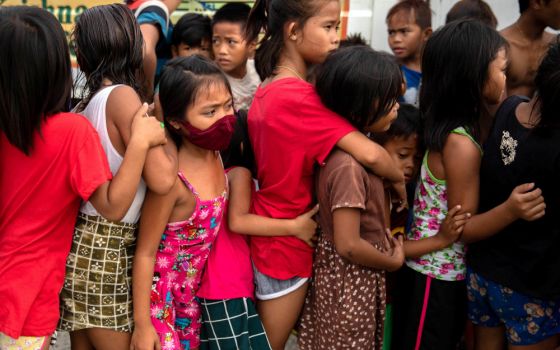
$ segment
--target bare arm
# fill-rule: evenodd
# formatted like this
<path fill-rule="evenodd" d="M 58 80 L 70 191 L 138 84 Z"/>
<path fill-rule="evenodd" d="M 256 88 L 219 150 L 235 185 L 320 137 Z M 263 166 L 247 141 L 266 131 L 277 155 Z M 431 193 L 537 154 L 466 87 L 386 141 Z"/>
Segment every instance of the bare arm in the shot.
<path fill-rule="evenodd" d="M 335 248 L 338 254 L 352 262 L 363 266 L 391 271 L 394 271 L 400 268 L 404 262 L 404 254 L 401 241 L 394 240 L 395 247 L 391 252 L 383 253 L 360 236 L 360 210 L 352 208 L 340 208 L 333 211 L 334 241 Z"/>
<path fill-rule="evenodd" d="M 144 41 L 143 69 L 145 78 L 145 82 L 144 86 L 147 93 L 147 97 L 150 102 L 153 97 L 155 85 L 154 86 L 157 63 L 156 47 L 160 34 L 159 28 L 155 25 L 150 23 L 140 24 L 140 28 Z"/>
<path fill-rule="evenodd" d="M 249 170 L 239 167 L 228 172 L 228 177 L 230 184 L 230 200 L 228 208 L 228 220 L 229 228 L 233 231 L 241 234 L 263 236 L 294 236 L 312 245 L 312 237 L 314 236 L 317 225 L 312 216 L 317 213 L 318 207 L 294 219 L 275 219 L 249 213 L 251 199 L 252 179 Z"/>
<path fill-rule="evenodd" d="M 170 142 L 162 146 L 154 147 L 148 151 L 142 173 L 144 180 L 149 188 L 156 193 L 164 194 L 168 192 L 175 182 L 178 167 L 177 156 L 177 151 L 174 143 Z M 124 145 L 127 148 L 131 138 L 131 124 L 134 113 L 141 103 L 137 94 L 133 89 L 127 86 L 123 86 L 115 89 L 110 96 L 107 105 L 107 119 L 113 123 L 116 127 Z"/>
<path fill-rule="evenodd" d="M 165 143 L 165 134 L 158 121 L 154 118 L 148 118 L 144 117 L 145 113 L 148 109 L 148 105 L 142 105 L 135 113 L 133 112 L 131 119 L 133 132 L 123 158 L 120 168 L 111 181 L 109 181 L 100 186 L 92 195 L 89 200 L 98 212 L 104 217 L 112 221 L 119 221 L 125 216 L 133 201 L 141 178 L 141 173 L 145 163 L 147 153 L 149 152 L 150 147 Z"/>
<path fill-rule="evenodd" d="M 135 328 L 132 336 L 131 349 L 139 350 L 150 349 L 161 349 L 158 337 L 152 325 L 150 315 L 150 298 L 152 282 L 157 250 L 163 233 L 176 201 L 175 196 L 173 192 L 163 195 L 148 191 L 142 211 L 140 226 L 133 266 L 133 303 Z"/>

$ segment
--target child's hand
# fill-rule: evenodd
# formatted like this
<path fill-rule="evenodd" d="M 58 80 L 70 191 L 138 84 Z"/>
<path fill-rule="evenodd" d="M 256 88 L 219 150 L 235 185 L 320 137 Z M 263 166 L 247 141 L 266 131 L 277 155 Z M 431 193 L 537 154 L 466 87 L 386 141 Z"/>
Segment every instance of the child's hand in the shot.
<path fill-rule="evenodd" d="M 318 204 L 314 208 L 292 220 L 293 222 L 293 235 L 298 238 L 307 243 L 309 246 L 314 247 L 316 238 L 316 230 L 318 226 L 316 221 L 312 217 L 317 213 L 319 209 Z"/>
<path fill-rule="evenodd" d="M 396 202 L 398 205 L 396 211 L 399 212 L 408 207 L 405 181 L 403 180 L 401 181 L 393 182 L 391 183 L 393 191 L 395 192 L 396 196 Z"/>
<path fill-rule="evenodd" d="M 165 134 L 165 129 L 163 123 L 159 122 L 156 118 L 148 116 L 147 112 L 149 107 L 145 102 L 137 111 L 134 117 L 131 128 L 131 141 L 136 140 L 137 142 L 146 143 L 147 148 L 165 144 L 167 142 Z"/>
<path fill-rule="evenodd" d="M 463 231 L 464 226 L 471 215 L 470 213 L 463 213 L 459 214 L 461 207 L 459 204 L 448 211 L 447 216 L 441 224 L 438 232 L 436 236 L 442 241 L 442 247 L 444 248 L 459 240 Z"/>
<path fill-rule="evenodd" d="M 161 347 L 159 337 L 151 323 L 146 325 L 142 325 L 136 324 L 131 339 L 130 350 L 161 350 Z"/>
<path fill-rule="evenodd" d="M 506 202 L 506 204 L 509 210 L 516 218 L 520 218 L 529 221 L 534 221 L 544 216 L 546 206 L 542 192 L 539 188 L 534 189 L 535 183 L 527 183 L 515 187 Z"/>
<path fill-rule="evenodd" d="M 391 238 L 392 242 L 392 249 L 389 253 L 392 261 L 390 265 L 388 266 L 387 271 L 392 272 L 397 270 L 401 268 L 404 263 L 405 259 L 404 244 L 404 237 L 399 234 L 397 238 L 393 237 Z"/>

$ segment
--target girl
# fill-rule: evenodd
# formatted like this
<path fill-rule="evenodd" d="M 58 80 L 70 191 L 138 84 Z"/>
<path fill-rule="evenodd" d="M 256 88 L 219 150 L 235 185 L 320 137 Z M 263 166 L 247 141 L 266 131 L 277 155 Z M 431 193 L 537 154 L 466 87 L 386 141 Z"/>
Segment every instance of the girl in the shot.
<path fill-rule="evenodd" d="M 114 175 L 113 179 L 96 131 L 86 119 L 73 113 L 66 113 L 70 99 L 72 80 L 69 52 L 64 32 L 55 17 L 45 10 L 33 7 L 0 7 L 0 43 L 3 49 L 0 53 L 0 167 L 0 281 L 0 348 L 48 349 L 49 337 L 54 331 L 59 318 L 58 295 L 63 283 L 64 263 L 70 249 L 72 230 L 81 200 L 89 201 L 103 215 L 117 219 L 125 213 L 133 199 L 149 147 L 165 143 L 165 135 L 155 118 L 143 118 L 148 106 L 141 107 L 133 118 L 130 140 L 121 171 Z"/>
<path fill-rule="evenodd" d="M 393 239 L 394 249 L 385 246 L 387 223 L 385 219 L 385 201 L 383 180 L 374 174 L 369 174 L 351 155 L 336 149 L 326 160 L 326 165 L 318 172 L 317 195 L 321 212 L 320 221 L 322 232 L 315 255 L 314 278 L 303 313 L 299 341 L 300 349 L 350 348 L 355 349 L 381 349 L 383 340 L 383 329 L 385 306 L 385 270 L 394 271 L 403 264 L 404 258 L 401 235 L 398 241 Z M 399 106 L 397 102 L 401 92 L 402 76 L 398 66 L 389 55 L 376 52 L 367 46 L 344 48 L 329 56 L 323 65 L 318 68 L 316 85 L 323 104 L 343 116 L 358 129 L 365 133 L 385 132 L 396 117 Z M 348 98 L 339 99 L 331 91 L 333 85 L 348 93 Z"/>
<path fill-rule="evenodd" d="M 135 188 L 134 200 L 130 201 L 122 213 L 113 208 L 107 208 L 109 216 L 101 214 L 88 201 L 82 205 L 74 236 L 72 248 L 67 261 L 66 279 L 61 295 L 61 310 L 60 329 L 70 331 L 73 348 L 128 349 L 132 328 L 131 267 L 135 241 L 135 231 L 146 189 L 146 184 L 142 180 Z M 116 4 L 91 8 L 80 15 L 73 33 L 78 64 L 85 75 L 87 94 L 76 109 L 87 117 L 98 131 L 112 172 L 116 173 L 120 168 L 126 165 L 123 157 L 131 146 L 130 129 L 134 112 L 140 105 L 138 75 L 142 66 L 142 37 L 132 12 L 123 5 Z M 166 193 L 174 181 L 173 173 L 176 166 L 172 156 L 168 157 L 162 147 L 156 147 L 147 154 L 143 174 L 146 181 L 153 190 Z"/>
<path fill-rule="evenodd" d="M 520 195 L 519 190 L 505 203 L 501 211 L 487 213 L 453 223 L 444 218 L 447 214 L 460 208 L 463 214 L 476 213 L 478 204 L 480 159 L 482 155 L 480 145 L 488 133 L 488 121 L 481 118 L 485 114 L 486 106 L 499 103 L 505 87 L 506 42 L 495 30 L 475 20 L 452 22 L 435 32 L 426 45 L 422 64 L 424 72 L 420 97 L 420 108 L 426 120 L 425 131 L 426 152 L 423 159 L 414 204 L 414 222 L 405 242 L 406 268 L 401 271 L 395 297 L 395 329 L 403 334 L 393 339 L 396 349 L 451 349 L 455 347 L 463 331 L 466 317 L 465 247 L 463 242 L 457 242 L 461 238 L 466 241 L 474 239 L 480 230 L 491 230 L 519 215 L 516 198 Z M 436 234 L 442 225 L 453 225 L 455 237 Z M 473 221 L 477 227 L 474 231 Z"/>
<path fill-rule="evenodd" d="M 160 89 L 160 99 L 166 125 L 171 132 L 178 150 L 178 178 L 170 192 L 162 195 L 149 191 L 142 211 L 150 215 L 143 215 L 134 265 L 134 307 L 135 331 L 132 345 L 134 349 L 153 349 L 159 342 L 164 349 L 197 349 L 199 345 L 200 318 L 201 312 L 199 304 L 195 298 L 210 248 L 219 230 L 227 195 L 227 181 L 218 151 L 227 148 L 232 135 L 234 121 L 231 90 L 225 76 L 215 64 L 200 55 L 171 60 L 162 74 Z"/>
<path fill-rule="evenodd" d="M 256 54 L 256 68 L 263 82 L 257 91 L 248 118 L 250 140 L 255 152 L 257 175 L 260 188 L 253 198 L 253 213 L 274 218 L 294 218 L 310 207 L 313 193 L 313 172 L 315 164 L 322 164 L 335 145 L 354 156 L 358 161 L 394 182 L 400 190 L 400 197 L 405 200 L 403 174 L 394 165 L 387 152 L 358 131 L 347 121 L 323 106 L 312 85 L 304 81 L 310 65 L 323 62 L 329 53 L 337 48 L 339 40 L 337 31 L 340 15 L 340 6 L 337 0 L 259 0 L 255 3 L 247 24 L 247 38 L 249 42 L 256 40 L 263 27 L 266 33 Z M 312 267 L 312 248 L 294 237 L 252 237 L 251 242 L 251 254 L 255 267 L 256 295 L 259 300 L 258 308 L 273 349 L 283 349 L 303 304 Z"/>
<path fill-rule="evenodd" d="M 530 182 L 539 187 L 546 202 L 546 215 L 544 211 L 545 205 L 539 195 L 528 193 L 525 197 L 535 196 L 537 205 L 530 210 L 522 220 L 515 220 L 495 233 L 477 237 L 486 239 L 469 246 L 467 279 L 469 319 L 475 324 L 475 349 L 503 350 L 506 338 L 510 349 L 555 349 L 558 345 L 558 334 L 560 330 L 560 281 L 557 271 L 560 266 L 557 249 L 560 238 L 560 231 L 557 223 L 560 212 L 560 188 L 557 178 L 560 162 L 560 148 L 558 142 L 560 135 L 560 123 L 558 119 L 560 104 L 560 43 L 554 43 L 541 63 L 535 78 L 536 95 L 529 101 L 516 95 L 506 99 L 498 111 L 493 129 L 485 145 L 485 151 L 481 166 L 480 185 L 480 207 L 482 212 L 500 204 L 519 183 Z"/>

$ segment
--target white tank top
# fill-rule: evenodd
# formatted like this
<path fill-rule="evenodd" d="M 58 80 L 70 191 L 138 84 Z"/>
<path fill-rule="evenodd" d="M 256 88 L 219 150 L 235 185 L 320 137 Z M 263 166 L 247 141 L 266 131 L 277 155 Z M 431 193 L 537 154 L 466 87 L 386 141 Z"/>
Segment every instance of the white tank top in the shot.
<path fill-rule="evenodd" d="M 117 151 L 112 144 L 107 130 L 106 113 L 106 105 L 110 94 L 114 89 L 121 85 L 115 85 L 105 88 L 96 93 L 87 106 L 81 113 L 90 121 L 99 134 L 101 144 L 105 151 L 112 174 L 116 174 L 123 160 L 123 158 Z M 128 223 L 137 223 L 139 219 L 141 207 L 146 193 L 146 185 L 142 178 L 136 192 L 135 197 L 129 210 L 121 221 Z M 85 214 L 95 216 L 101 216 L 89 201 L 82 204 L 80 211 Z"/>

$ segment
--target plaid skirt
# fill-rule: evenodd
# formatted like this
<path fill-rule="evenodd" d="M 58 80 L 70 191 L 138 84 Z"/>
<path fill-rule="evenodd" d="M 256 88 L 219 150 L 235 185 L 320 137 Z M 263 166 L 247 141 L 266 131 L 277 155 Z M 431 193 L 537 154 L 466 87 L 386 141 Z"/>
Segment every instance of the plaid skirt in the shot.
<path fill-rule="evenodd" d="M 271 348 L 268 339 L 261 321 L 256 311 L 253 301 L 248 298 L 238 298 L 234 299 L 214 300 L 204 299 L 200 299 L 203 320 L 202 325 L 200 341 L 201 341 L 200 350 L 270 350 Z"/>
<path fill-rule="evenodd" d="M 132 263 L 136 239 L 136 224 L 117 222 L 110 222 L 99 216 L 91 216 L 80 213 L 75 226 L 72 245 L 66 264 L 66 274 L 64 284 L 60 296 L 60 307 L 61 315 L 58 328 L 65 331 L 73 331 L 89 328 L 104 328 L 118 331 L 131 332 L 133 327 L 132 306 Z"/>

